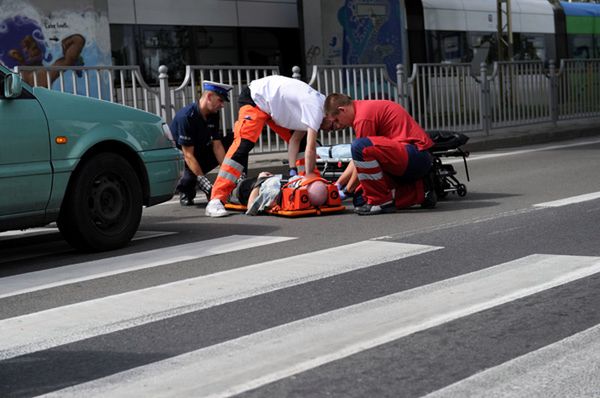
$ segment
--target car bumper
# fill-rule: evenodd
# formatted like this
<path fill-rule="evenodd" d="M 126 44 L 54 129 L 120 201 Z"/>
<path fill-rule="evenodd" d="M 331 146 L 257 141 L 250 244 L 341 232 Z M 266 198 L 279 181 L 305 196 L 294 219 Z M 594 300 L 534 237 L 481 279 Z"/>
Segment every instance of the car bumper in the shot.
<path fill-rule="evenodd" d="M 149 193 L 147 206 L 150 206 L 167 201 L 172 198 L 177 184 L 183 171 L 183 158 L 181 152 L 175 148 L 164 149 L 142 152 L 141 156 L 146 167 L 148 179 Z"/>

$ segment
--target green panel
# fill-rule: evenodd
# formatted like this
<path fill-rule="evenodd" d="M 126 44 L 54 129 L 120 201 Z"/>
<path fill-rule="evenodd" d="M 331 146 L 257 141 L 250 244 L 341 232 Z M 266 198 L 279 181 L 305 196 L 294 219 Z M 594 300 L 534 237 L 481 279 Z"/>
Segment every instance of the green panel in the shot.
<path fill-rule="evenodd" d="M 566 18 L 567 34 L 591 34 L 598 33 L 598 28 L 596 28 L 598 18 L 590 16 L 567 16 Z"/>
<path fill-rule="evenodd" d="M 34 99 L 28 99 L 24 97 L 15 99 L 0 99 L 0 138 L 2 142 L 0 149 L 0 209 L 0 215 L 6 215 L 44 210 L 49 199 L 52 185 L 52 170 L 50 160 L 50 148 L 46 118 L 39 103 Z"/>
<path fill-rule="evenodd" d="M 146 166 L 150 185 L 150 197 L 156 197 L 171 194 L 175 191 L 176 184 L 183 170 L 183 160 L 180 152 L 174 148 L 166 149 L 152 151 L 148 151 L 141 153 L 142 158 Z"/>

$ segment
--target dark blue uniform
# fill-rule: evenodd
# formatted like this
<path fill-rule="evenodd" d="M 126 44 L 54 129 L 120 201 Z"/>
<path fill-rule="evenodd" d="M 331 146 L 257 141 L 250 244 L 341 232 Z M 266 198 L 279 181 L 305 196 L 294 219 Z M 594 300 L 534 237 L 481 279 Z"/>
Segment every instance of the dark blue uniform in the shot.
<path fill-rule="evenodd" d="M 205 174 L 219 165 L 212 148 L 212 140 L 218 140 L 223 141 L 222 135 L 219 131 L 219 114 L 212 114 L 205 120 L 200 112 L 197 101 L 179 110 L 171 123 L 170 128 L 178 148 L 182 146 L 194 146 L 194 156 Z M 197 177 L 189 168 L 186 163 L 184 173 L 178 184 L 177 189 L 179 192 L 185 194 L 187 198 L 192 199 L 196 196 L 196 187 Z M 224 145 L 226 150 L 228 146 Z"/>

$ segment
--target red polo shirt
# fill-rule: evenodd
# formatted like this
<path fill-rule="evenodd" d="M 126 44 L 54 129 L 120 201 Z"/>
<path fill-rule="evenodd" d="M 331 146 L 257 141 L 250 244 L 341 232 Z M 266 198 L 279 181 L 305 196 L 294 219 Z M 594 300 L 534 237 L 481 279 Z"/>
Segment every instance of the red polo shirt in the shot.
<path fill-rule="evenodd" d="M 425 150 L 433 146 L 433 142 L 427 134 L 409 114 L 403 107 L 396 103 L 388 100 L 354 100 L 353 102 L 355 113 L 355 117 L 353 125 L 357 138 L 373 136 L 382 136 L 402 143 L 413 144 L 420 150 Z"/>

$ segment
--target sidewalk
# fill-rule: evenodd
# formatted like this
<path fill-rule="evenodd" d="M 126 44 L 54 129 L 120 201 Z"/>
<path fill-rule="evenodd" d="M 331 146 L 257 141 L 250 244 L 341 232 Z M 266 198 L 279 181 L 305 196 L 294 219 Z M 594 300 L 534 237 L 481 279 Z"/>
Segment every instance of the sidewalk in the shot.
<path fill-rule="evenodd" d="M 466 133 L 470 138 L 469 142 L 462 148 L 472 153 L 502 148 L 515 147 L 568 140 L 583 137 L 600 136 L 600 118 L 591 118 L 563 121 L 559 121 L 556 126 L 550 123 L 510 127 L 492 130 L 489 135 L 485 135 L 481 132 L 470 132 Z M 249 160 L 249 170 L 265 170 L 274 171 L 279 168 L 288 169 L 282 162 L 287 156 L 285 152 L 252 154 Z"/>
<path fill-rule="evenodd" d="M 471 152 L 487 151 L 500 148 L 516 147 L 568 140 L 583 137 L 600 136 L 600 118 L 591 118 L 589 119 L 583 119 L 560 121 L 555 125 L 548 123 L 520 126 L 497 129 L 492 130 L 488 136 L 478 132 L 466 133 L 470 138 L 469 142 L 465 145 L 464 149 Z"/>

